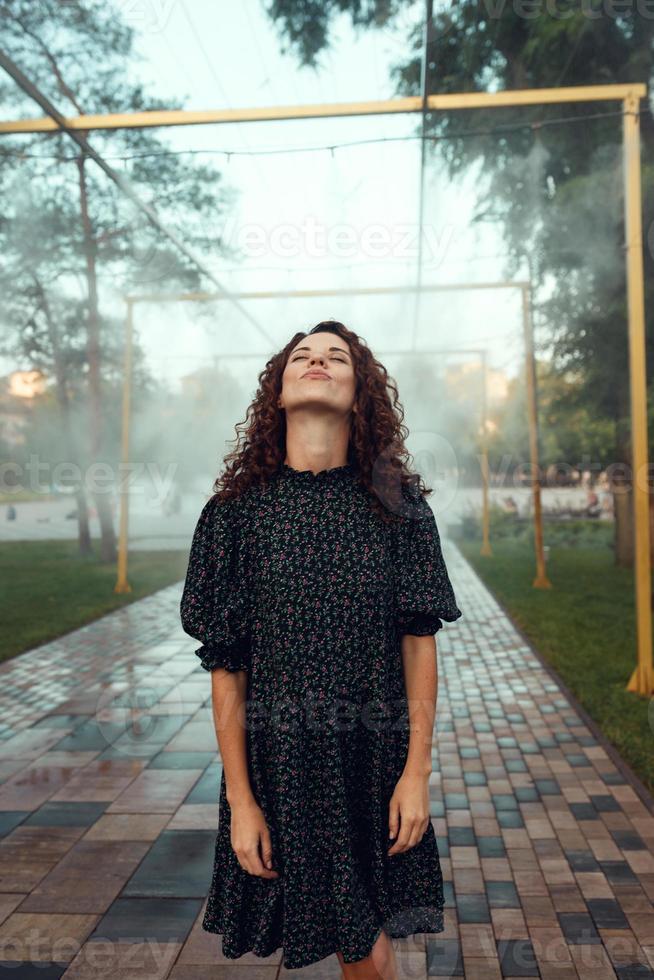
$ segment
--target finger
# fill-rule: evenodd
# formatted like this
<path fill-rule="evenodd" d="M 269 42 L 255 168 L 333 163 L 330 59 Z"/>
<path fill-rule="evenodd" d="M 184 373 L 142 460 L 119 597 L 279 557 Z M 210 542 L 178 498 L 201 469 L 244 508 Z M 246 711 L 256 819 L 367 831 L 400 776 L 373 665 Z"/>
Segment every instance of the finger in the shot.
<path fill-rule="evenodd" d="M 420 841 L 424 832 L 424 820 L 420 818 L 416 818 L 413 823 L 410 836 L 409 847 L 415 847 Z"/>
<path fill-rule="evenodd" d="M 267 869 L 262 861 L 259 851 L 259 846 L 263 841 L 263 834 L 261 834 L 259 839 L 258 846 L 245 850 L 241 855 L 242 859 L 241 864 L 248 873 L 259 877 L 271 879 L 279 877 L 278 871 Z"/>
<path fill-rule="evenodd" d="M 239 862 L 245 871 L 249 874 L 254 874 L 253 867 L 250 852 L 242 851 L 239 858 Z"/>
<path fill-rule="evenodd" d="M 247 861 L 250 871 L 249 873 L 259 876 L 266 871 L 262 863 L 257 848 L 250 848 L 247 853 Z"/>
<path fill-rule="evenodd" d="M 408 850 L 416 844 L 418 839 L 418 830 L 420 825 L 415 816 L 403 819 L 402 824 L 403 829 L 398 840 L 398 848 L 402 851 Z"/>
<path fill-rule="evenodd" d="M 389 839 L 393 839 L 397 837 L 399 828 L 400 818 L 399 804 L 392 798 L 389 805 Z"/>
<path fill-rule="evenodd" d="M 410 828 L 409 823 L 402 820 L 400 832 L 397 839 L 389 851 L 389 855 L 402 852 L 406 849 L 407 844 L 410 834 Z"/>
<path fill-rule="evenodd" d="M 241 868 L 248 873 L 250 873 L 250 870 L 248 862 L 246 858 L 237 853 L 237 860 Z"/>
<path fill-rule="evenodd" d="M 261 847 L 263 864 L 268 870 L 272 869 L 272 847 L 269 829 L 267 827 L 262 831 L 261 838 Z"/>
<path fill-rule="evenodd" d="M 424 837 L 430 822 L 428 817 L 422 820 L 417 826 L 417 835 L 414 846 L 420 843 Z"/>

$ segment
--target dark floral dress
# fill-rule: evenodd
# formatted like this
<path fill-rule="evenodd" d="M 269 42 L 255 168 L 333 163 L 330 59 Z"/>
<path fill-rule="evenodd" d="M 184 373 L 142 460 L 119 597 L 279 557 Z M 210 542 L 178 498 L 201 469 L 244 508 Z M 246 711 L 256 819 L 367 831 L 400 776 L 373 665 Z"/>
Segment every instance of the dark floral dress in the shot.
<path fill-rule="evenodd" d="M 434 512 L 416 489 L 404 488 L 406 513 L 400 525 L 389 526 L 371 509 L 369 491 L 358 481 L 354 462 L 315 474 L 282 464 L 265 487 L 253 487 L 239 497 L 220 502 L 213 496 L 202 509 L 194 534 L 181 604 L 183 630 L 203 643 L 196 652 L 207 672 L 217 667 L 248 671 L 246 720 L 249 773 L 253 792 L 270 829 L 276 880 L 249 874 L 240 866 L 230 843 L 230 810 L 221 774 L 215 860 L 203 929 L 222 935 L 223 955 L 234 959 L 249 951 L 264 958 L 282 947 L 285 968 L 301 968 L 340 950 L 346 963 L 367 957 L 383 927 L 390 936 L 443 932 L 443 881 L 433 823 L 416 846 L 389 857 L 389 800 L 405 764 L 409 740 L 408 715 L 401 651 L 401 634 L 429 635 L 461 616 L 443 559 Z"/>

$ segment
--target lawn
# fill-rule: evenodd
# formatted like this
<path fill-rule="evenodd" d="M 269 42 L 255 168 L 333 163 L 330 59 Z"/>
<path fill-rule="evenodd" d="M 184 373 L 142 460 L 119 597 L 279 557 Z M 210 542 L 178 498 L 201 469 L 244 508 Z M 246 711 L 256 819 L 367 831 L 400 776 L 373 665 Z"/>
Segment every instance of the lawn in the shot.
<path fill-rule="evenodd" d="M 576 521 L 566 525 L 545 524 L 544 539 L 550 550 L 546 568 L 553 587 L 550 591 L 532 588 L 536 565 L 531 529 L 518 538 L 511 537 L 502 521 L 495 536 L 491 527 L 492 558 L 479 555 L 480 539 L 457 540 L 459 548 L 519 628 L 558 675 L 649 790 L 654 793 L 654 700 L 630 694 L 625 688 L 636 662 L 636 639 L 633 570 L 614 566 L 611 525 Z"/>
<path fill-rule="evenodd" d="M 110 612 L 178 581 L 185 576 L 188 551 L 135 551 L 130 554 L 128 577 L 133 592 L 126 594 L 117 594 L 113 591 L 116 580 L 116 566 L 101 563 L 98 557 L 99 542 L 93 542 L 96 553 L 88 558 L 80 558 L 76 541 L 47 541 L 5 542 L 0 547 L 0 565 L 2 572 L 3 587 L 0 591 L 0 616 L 2 640 L 0 647 L 0 660 L 6 660 L 24 651 L 65 634 Z"/>

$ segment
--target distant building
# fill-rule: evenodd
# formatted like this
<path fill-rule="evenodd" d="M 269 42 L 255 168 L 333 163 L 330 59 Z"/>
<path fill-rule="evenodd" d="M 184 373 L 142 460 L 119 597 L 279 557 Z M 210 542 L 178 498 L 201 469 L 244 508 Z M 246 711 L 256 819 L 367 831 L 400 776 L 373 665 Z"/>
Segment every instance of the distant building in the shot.
<path fill-rule="evenodd" d="M 218 374 L 215 365 L 211 366 L 205 366 L 185 375 L 180 378 L 181 394 L 193 400 L 203 400 L 215 390 L 218 378 Z"/>
<path fill-rule="evenodd" d="M 30 423 L 36 397 L 45 393 L 46 376 L 38 370 L 16 370 L 7 375 L 0 377 L 0 440 L 8 447 L 24 445 L 26 441 L 26 431 Z"/>
<path fill-rule="evenodd" d="M 469 400 L 471 389 L 478 393 L 480 392 L 479 385 L 482 368 L 479 360 L 470 359 L 447 367 L 444 373 L 448 394 L 463 402 Z M 489 406 L 506 400 L 509 394 L 510 381 L 504 370 L 490 367 L 486 369 L 487 397 Z"/>

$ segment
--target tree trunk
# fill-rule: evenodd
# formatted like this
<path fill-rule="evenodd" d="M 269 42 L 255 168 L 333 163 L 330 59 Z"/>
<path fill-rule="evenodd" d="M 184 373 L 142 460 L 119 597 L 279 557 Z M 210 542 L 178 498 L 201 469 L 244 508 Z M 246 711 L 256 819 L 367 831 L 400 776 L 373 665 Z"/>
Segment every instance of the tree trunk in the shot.
<path fill-rule="evenodd" d="M 632 490 L 628 483 L 613 481 L 615 523 L 614 527 L 615 559 L 617 565 L 621 567 L 633 567 L 634 561 L 633 494 Z"/>
<path fill-rule="evenodd" d="M 614 549 L 616 565 L 627 568 L 633 568 L 634 560 L 633 515 L 632 464 L 630 434 L 631 428 L 631 420 L 629 394 L 629 378 L 618 383 L 616 395 L 615 446 L 615 459 L 617 465 L 609 470 L 614 503 Z"/>
<path fill-rule="evenodd" d="M 79 175 L 80 199 L 87 273 L 88 293 L 87 348 L 91 421 L 90 458 L 92 462 L 99 460 L 104 447 L 104 429 L 103 425 L 99 328 L 99 317 L 95 250 L 96 246 L 88 210 L 88 199 L 84 168 L 85 158 L 83 153 L 77 160 Z M 115 534 L 109 500 L 106 492 L 98 491 L 93 493 L 101 530 L 100 556 L 102 561 L 113 562 L 117 559 Z"/>
<path fill-rule="evenodd" d="M 622 567 L 633 568 L 635 559 L 635 534 L 633 480 L 615 472 L 611 478 L 614 506 L 614 541 L 616 564 Z M 648 504 L 650 539 L 650 566 L 654 568 L 654 493 L 649 479 L 648 482 Z M 620 461 L 628 460 L 628 464 L 623 464 L 631 474 L 631 448 L 626 438 L 617 442 L 617 454 Z"/>
<path fill-rule="evenodd" d="M 34 276 L 40 296 L 48 330 L 53 356 L 56 398 L 61 414 L 65 448 L 69 460 L 81 471 L 80 461 L 70 423 L 70 406 L 67 389 L 67 381 L 65 364 L 62 356 L 57 325 L 52 313 L 45 291 L 39 279 Z M 75 485 L 75 497 L 77 505 L 78 541 L 80 554 L 87 556 L 92 552 L 87 503 L 82 480 Z"/>

